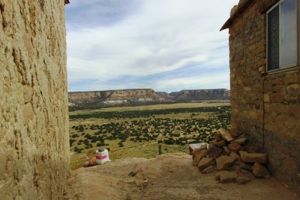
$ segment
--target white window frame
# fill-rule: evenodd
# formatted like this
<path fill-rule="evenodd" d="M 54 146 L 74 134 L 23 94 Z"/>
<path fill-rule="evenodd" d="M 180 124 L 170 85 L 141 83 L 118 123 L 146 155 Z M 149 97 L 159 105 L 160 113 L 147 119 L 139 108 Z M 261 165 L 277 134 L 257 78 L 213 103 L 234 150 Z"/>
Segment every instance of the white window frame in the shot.
<path fill-rule="evenodd" d="M 268 48 L 269 42 L 268 37 L 269 33 L 268 35 L 269 27 L 268 28 L 269 22 L 269 18 L 268 20 L 269 13 L 273 11 L 278 5 L 279 8 L 279 24 L 280 22 L 281 10 L 281 6 L 279 6 L 279 5 L 285 1 L 286 0 L 280 0 L 280 1 L 273 5 L 266 13 L 266 72 L 270 72 L 283 71 L 295 68 L 296 67 L 300 66 L 300 44 L 299 46 L 300 38 L 300 12 L 300 4 L 299 0 L 296 1 L 297 5 L 296 4 L 297 10 L 297 16 L 296 20 L 297 28 L 297 36 L 296 40 L 297 44 L 297 63 L 296 65 L 288 66 L 280 66 L 280 41 L 279 44 L 279 67 L 276 69 L 269 69 Z M 279 29 L 279 41 L 280 39 L 280 27 Z"/>

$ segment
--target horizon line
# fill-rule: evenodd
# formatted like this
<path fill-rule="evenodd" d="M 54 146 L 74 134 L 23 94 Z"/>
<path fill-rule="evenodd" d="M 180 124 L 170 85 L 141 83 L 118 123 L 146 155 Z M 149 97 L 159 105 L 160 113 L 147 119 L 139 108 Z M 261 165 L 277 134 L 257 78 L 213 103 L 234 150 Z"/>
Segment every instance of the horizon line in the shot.
<path fill-rule="evenodd" d="M 214 88 L 206 89 L 208 88 L 204 89 L 183 89 L 176 91 L 169 92 L 163 91 L 158 91 L 154 89 L 150 88 L 131 88 L 127 89 L 116 89 L 100 90 L 91 90 L 81 91 L 83 90 L 79 91 L 80 90 L 76 91 L 75 90 L 73 91 L 68 91 L 68 93 L 77 93 L 94 92 L 101 92 L 118 91 L 122 91 L 139 90 L 152 90 L 156 92 L 164 92 L 168 93 L 184 91 L 201 90 L 226 90 L 230 91 L 230 89 L 226 88 Z"/>

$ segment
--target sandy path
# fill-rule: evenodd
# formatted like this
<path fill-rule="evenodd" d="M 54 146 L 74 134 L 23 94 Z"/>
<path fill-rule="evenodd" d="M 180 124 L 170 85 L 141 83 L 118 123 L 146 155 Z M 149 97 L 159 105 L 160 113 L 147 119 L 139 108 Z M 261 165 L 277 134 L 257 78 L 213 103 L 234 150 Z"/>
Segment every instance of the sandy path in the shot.
<path fill-rule="evenodd" d="M 230 184 L 221 184 L 216 182 L 213 174 L 205 175 L 201 174 L 191 163 L 191 156 L 184 154 L 169 154 L 160 156 L 155 159 L 132 158 L 119 160 L 100 166 L 89 168 L 82 168 L 73 172 L 71 181 L 73 191 L 70 191 L 79 199 L 98 200 L 283 200 L 295 200 L 299 199 L 294 193 L 290 191 L 274 179 L 258 180 L 254 180 L 246 185 Z M 74 195 L 69 198 L 76 199 Z M 127 175 L 131 172 L 131 176 Z"/>

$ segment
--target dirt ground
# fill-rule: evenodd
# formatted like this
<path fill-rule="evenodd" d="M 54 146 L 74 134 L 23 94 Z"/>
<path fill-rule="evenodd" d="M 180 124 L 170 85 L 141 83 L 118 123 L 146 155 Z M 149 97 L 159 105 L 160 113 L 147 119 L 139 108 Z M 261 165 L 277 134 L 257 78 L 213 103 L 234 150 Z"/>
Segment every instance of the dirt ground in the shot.
<path fill-rule="evenodd" d="M 185 154 L 165 154 L 154 159 L 134 158 L 130 158 L 114 161 L 101 166 L 86 168 L 81 168 L 73 171 L 70 180 L 72 187 L 70 194 L 66 199 L 103 200 L 283 200 L 296 200 L 300 198 L 296 194 L 272 178 L 263 180 L 254 180 L 244 185 L 232 184 L 221 184 L 216 181 L 214 174 L 202 175 L 197 168 L 192 166 L 192 160 L 190 156 Z"/>

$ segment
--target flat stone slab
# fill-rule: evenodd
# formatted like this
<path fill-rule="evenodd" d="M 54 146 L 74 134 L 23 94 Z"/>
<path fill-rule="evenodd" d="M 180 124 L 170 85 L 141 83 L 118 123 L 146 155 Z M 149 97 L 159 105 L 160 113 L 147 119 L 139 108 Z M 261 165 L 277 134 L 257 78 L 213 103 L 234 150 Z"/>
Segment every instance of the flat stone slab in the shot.
<path fill-rule="evenodd" d="M 241 145 L 247 144 L 245 143 L 249 140 L 247 138 L 243 137 L 244 138 L 239 138 L 234 140 L 233 142 L 235 142 Z"/>
<path fill-rule="evenodd" d="M 226 140 L 228 142 L 230 142 L 234 140 L 234 139 L 228 130 L 223 129 L 219 129 L 219 132 L 225 141 Z"/>
<path fill-rule="evenodd" d="M 202 158 L 198 164 L 198 167 L 200 171 L 201 171 L 208 167 L 213 163 L 214 159 L 210 158 L 203 157 L 205 158 Z"/>
<path fill-rule="evenodd" d="M 220 157 L 216 159 L 217 168 L 218 170 L 222 170 L 231 168 L 234 163 L 237 159 L 238 157 L 236 155 L 232 154 L 229 156 L 225 156 L 227 155 L 221 156 Z"/>
<path fill-rule="evenodd" d="M 207 145 L 209 144 L 206 143 L 196 143 L 194 144 L 190 144 L 189 146 L 189 150 L 191 156 L 195 150 L 198 149 L 207 149 Z"/>
<path fill-rule="evenodd" d="M 234 171 L 220 171 L 222 172 L 218 172 L 216 175 L 216 179 L 221 183 L 233 183 L 237 181 L 238 176 L 236 172 Z"/>
<path fill-rule="evenodd" d="M 267 154 L 263 153 L 249 153 L 244 151 L 240 151 L 239 153 L 242 160 L 243 161 L 249 163 L 256 163 L 254 162 L 261 163 L 267 163 Z"/>

